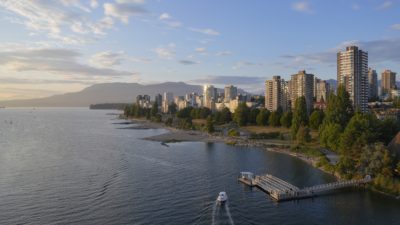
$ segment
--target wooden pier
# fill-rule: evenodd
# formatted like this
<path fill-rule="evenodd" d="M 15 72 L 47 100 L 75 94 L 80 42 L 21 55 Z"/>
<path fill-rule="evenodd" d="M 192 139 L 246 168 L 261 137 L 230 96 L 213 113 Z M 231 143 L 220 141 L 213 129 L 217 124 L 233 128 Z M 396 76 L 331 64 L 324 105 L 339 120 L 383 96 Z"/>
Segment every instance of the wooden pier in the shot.
<path fill-rule="evenodd" d="M 274 176 L 269 174 L 261 175 L 254 176 L 254 174 L 250 172 L 242 172 L 238 179 L 238 180 L 247 185 L 251 186 L 255 186 L 268 193 L 271 197 L 277 201 L 281 201 L 313 197 L 319 194 L 343 188 L 350 187 L 359 186 L 367 183 L 372 180 L 370 176 L 366 176 L 364 179 L 344 181 L 340 181 L 326 184 L 317 185 L 310 187 L 306 187 L 301 189 L 285 181 Z"/>

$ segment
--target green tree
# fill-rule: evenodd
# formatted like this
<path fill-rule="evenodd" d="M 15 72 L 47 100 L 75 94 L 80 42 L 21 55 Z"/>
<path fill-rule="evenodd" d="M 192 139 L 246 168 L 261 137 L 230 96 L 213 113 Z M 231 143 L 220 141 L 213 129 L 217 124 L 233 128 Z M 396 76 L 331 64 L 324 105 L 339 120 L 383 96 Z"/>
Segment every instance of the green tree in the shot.
<path fill-rule="evenodd" d="M 173 118 L 167 118 L 165 122 L 165 125 L 168 126 L 172 126 L 173 122 Z"/>
<path fill-rule="evenodd" d="M 318 130 L 323 121 L 324 115 L 323 111 L 317 109 L 315 110 L 314 110 L 310 117 L 310 121 L 309 121 L 311 129 Z"/>
<path fill-rule="evenodd" d="M 337 164 L 337 170 L 343 177 L 347 179 L 351 179 L 353 175 L 355 170 L 355 166 L 356 162 L 350 157 L 349 156 L 341 155 L 339 160 Z"/>
<path fill-rule="evenodd" d="M 349 154 L 353 157 L 358 158 L 361 152 L 362 147 L 376 141 L 378 136 L 377 132 L 378 128 L 377 120 L 374 115 L 368 113 L 362 114 L 364 113 L 357 112 L 351 119 L 347 125 L 340 139 L 339 145 L 340 149 L 343 154 Z"/>
<path fill-rule="evenodd" d="M 154 120 L 152 121 L 157 122 L 159 123 L 162 122 L 162 118 L 161 114 L 157 114 L 154 116 Z"/>
<path fill-rule="evenodd" d="M 177 111 L 177 105 L 173 102 L 174 103 L 170 103 L 168 106 L 168 112 L 171 114 L 175 114 Z"/>
<path fill-rule="evenodd" d="M 202 119 L 206 119 L 209 115 L 213 114 L 212 113 L 210 109 L 205 107 L 201 107 L 199 110 L 199 117 L 197 118 Z"/>
<path fill-rule="evenodd" d="M 232 120 L 232 114 L 228 108 L 225 107 L 221 110 L 220 115 L 221 113 L 220 121 L 218 121 L 222 124 L 225 124 L 231 122 Z"/>
<path fill-rule="evenodd" d="M 379 136 L 379 141 L 383 142 L 386 145 L 390 143 L 390 142 L 394 137 L 400 129 L 400 126 L 399 121 L 393 118 L 387 118 L 382 121 L 379 121 L 379 132 L 378 130 Z"/>
<path fill-rule="evenodd" d="M 186 107 L 180 110 L 176 113 L 176 116 L 179 118 L 187 118 L 191 117 L 191 112 L 193 108 L 194 107 L 188 106 L 190 107 Z"/>
<path fill-rule="evenodd" d="M 256 124 L 256 119 L 260 111 L 260 110 L 256 108 L 253 108 L 250 110 L 248 122 L 251 124 Z"/>
<path fill-rule="evenodd" d="M 362 173 L 362 175 L 371 175 L 374 177 L 380 174 L 387 176 L 393 176 L 392 168 L 393 160 L 388 151 L 383 144 L 376 144 L 372 145 L 364 146 L 362 153 L 360 157 L 360 169 L 359 169 Z"/>
<path fill-rule="evenodd" d="M 329 149 L 337 152 L 339 147 L 339 141 L 341 133 L 341 127 L 339 124 L 331 122 L 325 122 L 327 123 L 323 123 L 321 127 L 320 126 L 319 139 L 321 144 Z"/>
<path fill-rule="evenodd" d="M 290 111 L 286 111 L 288 112 L 285 112 L 282 116 L 280 120 L 281 125 L 288 128 L 291 127 L 292 123 L 293 113 Z"/>
<path fill-rule="evenodd" d="M 269 117 L 269 125 L 270 125 L 275 127 L 280 126 L 280 116 L 279 112 L 275 111 L 271 113 Z"/>
<path fill-rule="evenodd" d="M 184 129 L 189 130 L 187 129 L 192 129 L 192 118 L 190 117 L 185 117 L 187 118 L 183 118 L 179 119 L 179 125 L 178 125 L 180 129 Z"/>
<path fill-rule="evenodd" d="M 301 125 L 302 126 L 307 126 L 308 124 L 308 114 L 307 109 L 306 100 L 304 96 L 300 96 L 302 97 L 297 98 L 295 104 L 295 109 L 293 113 L 292 126 L 291 125 L 292 132 L 292 136 L 294 140 L 296 137 L 297 132 Z"/>
<path fill-rule="evenodd" d="M 240 103 L 235 111 L 233 119 L 239 126 L 243 126 L 247 125 L 250 112 L 250 111 L 245 102 L 241 103 Z"/>
<path fill-rule="evenodd" d="M 297 134 L 296 135 L 296 139 L 297 143 L 302 144 L 303 144 L 307 143 L 311 141 L 310 130 L 309 128 L 302 125 L 301 125 L 298 130 Z"/>
<path fill-rule="evenodd" d="M 144 114 L 145 114 L 147 120 L 150 120 L 151 118 L 151 109 L 148 109 L 148 108 L 144 110 Z"/>
<path fill-rule="evenodd" d="M 400 160 L 396 165 L 396 169 L 395 169 L 398 175 L 400 175 Z"/>
<path fill-rule="evenodd" d="M 269 115 L 269 111 L 265 109 L 261 109 L 258 115 L 257 116 L 256 121 L 257 125 L 262 126 L 266 126 L 268 123 Z"/>
<path fill-rule="evenodd" d="M 232 137 L 236 137 L 240 136 L 240 134 L 238 130 L 232 128 L 232 130 L 231 128 L 228 132 L 228 136 Z"/>
<path fill-rule="evenodd" d="M 213 133 L 215 131 L 213 118 L 212 117 L 210 114 L 207 118 L 206 123 L 206 131 L 209 133 Z"/>
<path fill-rule="evenodd" d="M 341 128 L 344 129 L 350 119 L 351 119 L 353 112 L 352 104 L 350 99 L 349 94 L 342 85 L 339 85 L 338 89 L 337 90 L 337 95 L 331 93 L 328 98 L 327 107 L 325 111 L 325 116 L 324 121 L 327 122 L 331 122 L 335 123 L 340 124 Z"/>
<path fill-rule="evenodd" d="M 151 115 L 154 117 L 158 112 L 158 106 L 157 102 L 154 102 L 151 109 Z"/>
<path fill-rule="evenodd" d="M 400 108 L 400 97 L 398 96 L 396 97 L 394 97 L 393 100 L 393 106 L 396 108 Z"/>

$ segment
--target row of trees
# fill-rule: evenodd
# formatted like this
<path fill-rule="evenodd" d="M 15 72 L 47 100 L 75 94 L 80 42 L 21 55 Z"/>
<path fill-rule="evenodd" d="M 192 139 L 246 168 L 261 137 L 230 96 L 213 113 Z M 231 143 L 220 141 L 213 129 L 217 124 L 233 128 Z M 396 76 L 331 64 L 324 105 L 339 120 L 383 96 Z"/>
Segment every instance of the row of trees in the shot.
<path fill-rule="evenodd" d="M 233 120 L 240 126 L 253 125 L 264 126 L 268 126 L 268 125 L 277 127 L 278 126 L 290 127 L 292 123 L 292 115 L 293 115 L 291 111 L 285 112 L 280 108 L 276 111 L 271 112 L 265 109 L 251 108 L 247 107 L 246 103 L 240 103 L 233 116 Z"/>

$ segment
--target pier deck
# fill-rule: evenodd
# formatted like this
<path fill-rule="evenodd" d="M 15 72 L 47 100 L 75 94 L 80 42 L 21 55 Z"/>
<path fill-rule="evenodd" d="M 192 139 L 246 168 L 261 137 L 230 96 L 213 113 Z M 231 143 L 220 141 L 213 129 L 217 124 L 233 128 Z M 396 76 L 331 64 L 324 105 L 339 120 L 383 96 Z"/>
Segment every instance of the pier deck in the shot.
<path fill-rule="evenodd" d="M 333 182 L 333 183 L 324 184 L 307 187 L 301 189 L 289 183 L 270 174 L 260 175 L 255 176 L 249 172 L 242 172 L 238 179 L 238 180 L 247 185 L 251 186 L 255 186 L 266 192 L 274 199 L 278 201 L 282 201 L 286 200 L 306 198 L 313 197 L 321 193 L 331 191 L 342 188 L 357 186 L 367 183 L 371 181 L 371 177 L 367 175 L 364 179 L 354 180 Z"/>

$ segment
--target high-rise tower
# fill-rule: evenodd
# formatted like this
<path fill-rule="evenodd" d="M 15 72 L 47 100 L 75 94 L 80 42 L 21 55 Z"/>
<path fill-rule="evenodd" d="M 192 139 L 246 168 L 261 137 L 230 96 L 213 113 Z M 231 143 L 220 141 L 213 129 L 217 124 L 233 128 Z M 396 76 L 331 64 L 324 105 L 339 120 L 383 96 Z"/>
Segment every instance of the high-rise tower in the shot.
<path fill-rule="evenodd" d="M 352 102 L 355 109 L 358 109 L 365 113 L 368 109 L 368 93 L 369 95 L 368 86 L 368 53 L 361 50 L 356 46 L 348 46 L 345 51 L 337 53 L 337 77 L 338 85 L 343 85 L 345 89 L 349 94 Z"/>

